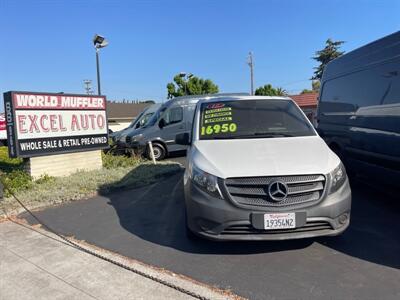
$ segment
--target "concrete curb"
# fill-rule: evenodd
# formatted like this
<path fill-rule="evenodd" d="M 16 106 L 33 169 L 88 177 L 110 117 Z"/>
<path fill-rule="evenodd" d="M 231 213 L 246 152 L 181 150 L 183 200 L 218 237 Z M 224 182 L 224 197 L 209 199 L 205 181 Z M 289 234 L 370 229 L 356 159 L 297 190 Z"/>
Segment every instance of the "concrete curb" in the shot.
<path fill-rule="evenodd" d="M 223 300 L 233 299 L 236 300 L 245 299 L 234 294 L 230 291 L 220 289 L 216 287 L 212 287 L 182 275 L 174 273 L 170 271 L 145 264 L 134 259 L 125 257 L 121 255 L 112 252 L 89 244 L 84 241 L 75 240 L 74 238 L 69 237 L 67 238 L 82 247 L 107 258 L 149 275 L 185 289 L 208 299 Z M 21 226 L 23 226 L 40 234 L 64 244 L 67 245 L 65 242 L 56 235 L 37 226 L 32 226 L 19 219 L 11 221 Z M 69 247 L 76 249 L 74 246 L 68 244 Z M 154 280 L 154 284 L 158 284 Z M 188 296 L 186 297 L 190 298 L 192 297 Z"/>

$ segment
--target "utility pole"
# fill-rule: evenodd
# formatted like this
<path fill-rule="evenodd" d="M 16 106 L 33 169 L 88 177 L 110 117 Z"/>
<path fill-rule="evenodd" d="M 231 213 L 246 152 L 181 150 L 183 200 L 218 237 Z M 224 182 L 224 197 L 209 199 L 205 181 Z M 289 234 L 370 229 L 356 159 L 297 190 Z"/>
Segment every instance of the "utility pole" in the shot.
<path fill-rule="evenodd" d="M 253 54 L 250 50 L 247 63 L 249 65 L 250 69 L 251 88 L 250 94 L 253 95 L 254 95 L 254 75 L 253 70 L 254 66 L 253 61 Z"/>
<path fill-rule="evenodd" d="M 92 86 L 92 80 L 85 79 L 87 80 L 83 80 L 85 87 L 86 94 L 91 95 L 93 94 L 92 88 L 91 84 Z"/>

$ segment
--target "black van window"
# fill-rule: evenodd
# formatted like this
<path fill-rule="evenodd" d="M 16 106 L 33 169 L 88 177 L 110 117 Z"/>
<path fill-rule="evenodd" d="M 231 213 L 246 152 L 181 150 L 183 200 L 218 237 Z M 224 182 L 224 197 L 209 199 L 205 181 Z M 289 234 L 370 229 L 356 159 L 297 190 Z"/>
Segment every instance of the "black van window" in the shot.
<path fill-rule="evenodd" d="M 388 83 L 387 88 L 387 89 L 384 96 L 382 100 L 382 104 L 389 104 L 400 103 L 400 61 L 395 64 L 391 65 L 391 67 L 386 69 L 384 75 Z"/>
<path fill-rule="evenodd" d="M 361 107 L 396 103 L 400 103 L 400 62 L 381 65 L 370 69 L 364 70 L 327 81 L 323 87 L 323 92 L 321 98 L 325 110 L 341 112 L 352 112 Z"/>
<path fill-rule="evenodd" d="M 168 110 L 163 117 L 166 123 L 166 125 L 168 125 L 181 122 L 183 119 L 183 108 L 181 107 L 175 107 Z"/>

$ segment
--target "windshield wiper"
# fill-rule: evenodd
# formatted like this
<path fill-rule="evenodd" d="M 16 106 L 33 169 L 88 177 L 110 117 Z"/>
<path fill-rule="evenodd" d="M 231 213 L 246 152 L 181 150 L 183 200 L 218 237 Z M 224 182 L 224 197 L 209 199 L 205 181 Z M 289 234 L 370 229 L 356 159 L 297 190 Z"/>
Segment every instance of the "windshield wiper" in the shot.
<path fill-rule="evenodd" d="M 283 133 L 271 132 L 256 132 L 252 134 L 241 135 L 225 136 L 215 136 L 211 138 L 217 140 L 222 139 L 236 139 L 263 138 L 267 138 L 286 137 L 293 137 L 293 135 Z"/>
<path fill-rule="evenodd" d="M 248 135 L 244 136 L 245 135 L 240 135 L 236 136 L 216 136 L 211 138 L 214 139 L 238 139 L 246 137 L 250 137 Z"/>
<path fill-rule="evenodd" d="M 256 133 L 252 134 L 243 135 L 225 136 L 216 136 L 211 139 L 239 139 L 263 138 L 267 138 L 286 137 L 292 137 L 293 135 L 286 134 L 270 133 Z"/>
<path fill-rule="evenodd" d="M 255 136 L 270 137 L 293 137 L 293 135 L 285 133 L 271 132 L 255 132 L 254 134 Z"/>

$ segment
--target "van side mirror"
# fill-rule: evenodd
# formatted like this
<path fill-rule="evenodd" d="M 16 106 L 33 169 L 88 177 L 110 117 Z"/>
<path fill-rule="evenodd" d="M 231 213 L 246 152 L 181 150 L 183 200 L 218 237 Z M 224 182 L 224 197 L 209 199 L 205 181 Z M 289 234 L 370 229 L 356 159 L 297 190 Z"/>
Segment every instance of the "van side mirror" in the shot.
<path fill-rule="evenodd" d="M 161 119 L 160 120 L 158 124 L 159 128 L 161 129 L 166 126 L 166 123 L 164 119 L 163 118 Z"/>
<path fill-rule="evenodd" d="M 183 133 L 181 133 L 176 135 L 175 139 L 175 143 L 181 145 L 189 145 L 191 144 L 190 137 L 189 133 L 187 132 Z"/>

